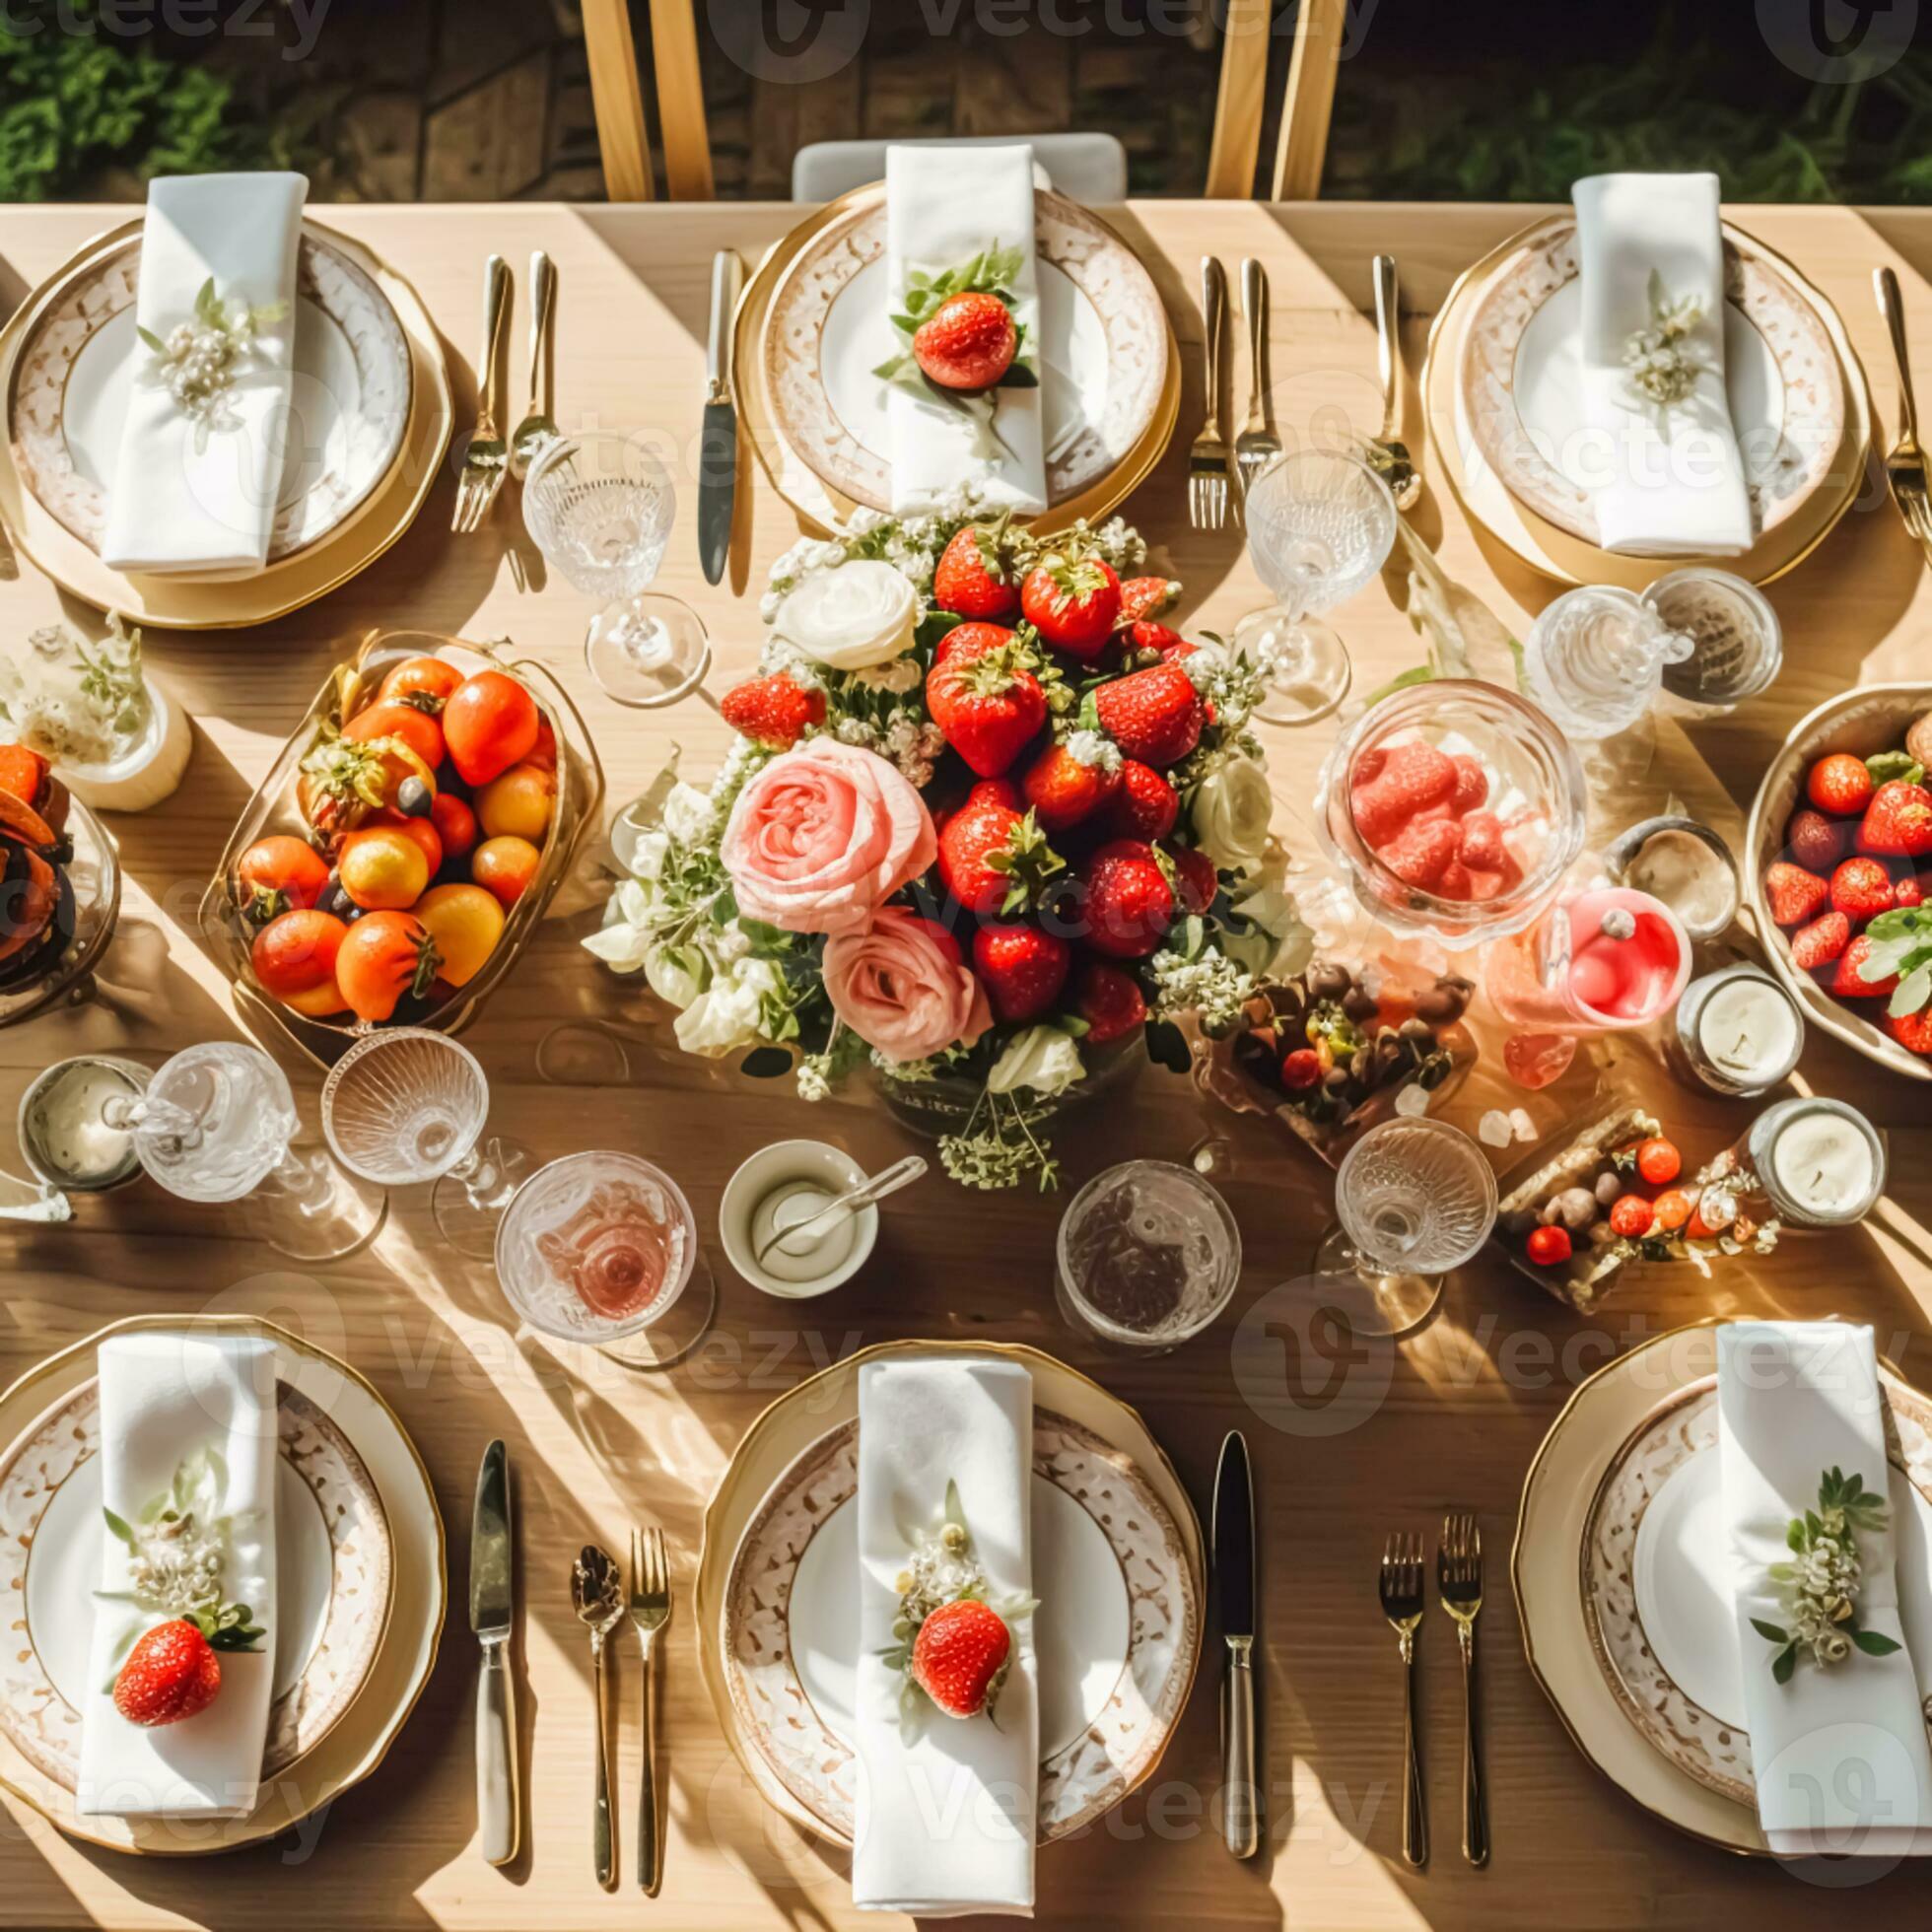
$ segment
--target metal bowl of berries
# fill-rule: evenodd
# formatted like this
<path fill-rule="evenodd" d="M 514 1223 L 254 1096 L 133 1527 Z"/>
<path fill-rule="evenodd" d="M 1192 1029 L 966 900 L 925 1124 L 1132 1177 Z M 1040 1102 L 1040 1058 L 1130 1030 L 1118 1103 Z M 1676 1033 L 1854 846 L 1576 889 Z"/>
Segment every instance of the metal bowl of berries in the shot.
<path fill-rule="evenodd" d="M 1823 703 L 1797 724 L 1765 772 L 1750 814 L 1745 841 L 1746 901 L 1772 971 L 1796 998 L 1810 1022 L 1879 1064 L 1913 1079 L 1932 1080 L 1932 792 L 1922 783 L 1932 740 L 1932 683 L 1865 685 Z"/>

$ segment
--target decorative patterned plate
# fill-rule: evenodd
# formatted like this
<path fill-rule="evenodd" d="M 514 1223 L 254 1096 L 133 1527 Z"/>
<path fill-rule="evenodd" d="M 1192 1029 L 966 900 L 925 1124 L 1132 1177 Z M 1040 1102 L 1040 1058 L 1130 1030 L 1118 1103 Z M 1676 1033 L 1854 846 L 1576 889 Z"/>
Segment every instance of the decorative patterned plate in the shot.
<path fill-rule="evenodd" d="M 1716 1378 L 1702 1378 L 1665 1399 L 1622 1447 L 1603 1477 L 1587 1521 L 1580 1564 L 1584 1612 L 1597 1661 L 1631 1725 L 1671 1763 L 1735 1803 L 1752 1807 L 1755 1790 L 1735 1622 L 1726 1594 L 1728 1559 L 1718 1473 Z M 1914 1654 L 1932 1653 L 1932 1579 L 1926 1562 L 1932 1502 L 1932 1403 L 1882 1368 L 1902 1622 Z"/>
<path fill-rule="evenodd" d="M 857 1368 L 862 1361 L 908 1353 L 992 1354 L 1024 1360 L 1035 1381 L 1033 1495 L 1042 1755 L 1037 1826 L 1043 1844 L 1086 1827 L 1152 1773 L 1186 1702 L 1202 1641 L 1204 1588 L 1199 1526 L 1184 1489 L 1136 1414 L 1073 1370 L 1027 1347 L 910 1343 L 873 1347 L 801 1384 L 768 1410 L 742 1441 L 708 1508 L 697 1600 L 701 1660 L 724 1732 L 762 1793 L 799 1825 L 844 1843 L 854 1828 L 853 1691 L 856 1631 Z"/>
<path fill-rule="evenodd" d="M 296 1390 L 280 1384 L 277 1506 L 279 1639 L 262 1775 L 272 1779 L 312 1749 L 345 1713 L 369 1677 L 389 1616 L 393 1566 L 390 1535 L 378 1490 L 351 1443 L 331 1419 Z M 0 1655 L 0 1728 L 38 1768 L 71 1791 L 77 1787 L 80 1744 L 79 1704 L 89 1663 L 90 1619 L 73 1613 L 100 1581 L 99 1382 L 90 1381 L 50 1411 L 0 1461 L 0 1592 L 17 1592 L 19 1644 Z"/>
<path fill-rule="evenodd" d="M 305 226 L 298 254 L 295 373 L 287 430 L 288 449 L 267 556 L 276 563 L 324 538 L 366 502 L 399 454 L 410 411 L 413 378 L 408 340 L 394 309 L 374 278 L 326 234 Z M 141 250 L 138 236 L 92 256 L 39 310 L 15 361 L 8 392 L 7 432 L 24 484 L 62 525 L 99 553 L 129 391 L 144 356 L 133 325 Z"/>
<path fill-rule="evenodd" d="M 1591 545 L 1600 539 L 1587 476 L 1579 474 L 1580 420 L 1580 284 L 1575 220 L 1560 215 L 1538 228 L 1486 282 L 1470 314 L 1462 348 L 1463 404 L 1475 442 L 1512 495 L 1536 514 Z M 1815 491 L 1828 485 L 1846 423 L 1846 386 L 1829 331 L 1813 300 L 1747 235 L 1725 228 L 1726 385 L 1760 537 L 1796 514 Z"/>

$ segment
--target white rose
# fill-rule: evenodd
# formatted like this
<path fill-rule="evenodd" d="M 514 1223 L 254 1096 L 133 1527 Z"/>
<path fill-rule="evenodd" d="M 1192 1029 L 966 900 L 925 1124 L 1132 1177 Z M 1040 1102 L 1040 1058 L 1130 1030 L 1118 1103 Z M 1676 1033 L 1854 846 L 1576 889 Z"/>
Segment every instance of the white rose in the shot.
<path fill-rule="evenodd" d="M 752 959 L 740 961 L 728 979 L 721 975 L 680 1014 L 673 1029 L 681 1051 L 715 1058 L 742 1047 L 755 1046 L 761 1037 L 762 995 L 772 990 L 777 981 L 768 961 Z"/>
<path fill-rule="evenodd" d="M 1194 791 L 1190 809 L 1197 842 L 1220 870 L 1246 875 L 1260 871 L 1266 853 L 1274 802 L 1267 775 L 1259 763 L 1243 754 L 1234 754 L 1204 778 Z"/>
<path fill-rule="evenodd" d="M 1312 957 L 1314 937 L 1285 882 L 1285 853 L 1272 838 L 1266 845 L 1261 865 L 1231 901 L 1232 909 L 1261 930 L 1249 933 L 1223 932 L 1220 941 L 1223 951 L 1253 977 L 1297 973 Z"/>
<path fill-rule="evenodd" d="M 705 971 L 703 959 L 689 948 L 671 947 L 649 953 L 644 962 L 645 976 L 653 992 L 669 1005 L 680 1010 L 687 1008 L 700 997 L 704 989 Z"/>
<path fill-rule="evenodd" d="M 851 671 L 886 663 L 904 655 L 913 646 L 918 597 L 906 578 L 889 564 L 876 559 L 858 559 L 808 577 L 783 600 L 773 621 L 774 634 L 798 651 L 835 669 Z"/>
<path fill-rule="evenodd" d="M 1051 1026 L 1036 1025 L 1012 1038 L 990 1070 L 987 1083 L 991 1092 L 1002 1094 L 1024 1087 L 1043 1097 L 1055 1096 L 1082 1076 L 1084 1069 L 1074 1040 L 1067 1033 Z"/>
<path fill-rule="evenodd" d="M 584 947 L 619 973 L 637 972 L 647 964 L 648 946 L 647 923 L 652 901 L 644 886 L 635 880 L 624 880 L 605 903 L 601 930 L 583 938 Z"/>
<path fill-rule="evenodd" d="M 661 826 L 670 838 L 685 846 L 704 842 L 714 816 L 709 795 L 706 792 L 680 780 L 672 786 L 664 800 L 661 812 Z"/>

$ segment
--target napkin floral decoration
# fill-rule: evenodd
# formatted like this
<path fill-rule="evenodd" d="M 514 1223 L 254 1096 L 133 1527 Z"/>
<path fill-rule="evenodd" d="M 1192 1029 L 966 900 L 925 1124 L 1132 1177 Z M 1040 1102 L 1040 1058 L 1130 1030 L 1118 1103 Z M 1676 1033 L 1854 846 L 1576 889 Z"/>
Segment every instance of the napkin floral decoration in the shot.
<path fill-rule="evenodd" d="M 1782 1686 L 1793 1677 L 1801 1651 L 1808 1650 L 1817 1666 L 1828 1668 L 1847 1659 L 1853 1648 L 1877 1658 L 1898 1651 L 1901 1645 L 1886 1635 L 1857 1627 L 1856 1607 L 1862 1572 L 1858 1537 L 1885 1532 L 1889 1514 L 1879 1494 L 1865 1489 L 1859 1473 L 1847 1477 L 1835 1466 L 1822 1474 L 1817 1508 L 1789 1521 L 1786 1538 L 1793 1559 L 1768 1568 L 1790 1627 L 1752 1618 L 1753 1628 L 1777 1647 L 1770 1662 L 1774 1681 Z"/>
<path fill-rule="evenodd" d="M 1659 433 L 1667 433 L 1669 408 L 1690 396 L 1705 364 L 1687 346 L 1704 316 L 1704 303 L 1699 296 L 1671 297 L 1659 273 L 1653 269 L 1646 289 L 1651 317 L 1649 326 L 1633 331 L 1625 343 L 1623 359 L 1636 397 L 1657 407 Z"/>
<path fill-rule="evenodd" d="M 178 409 L 194 423 L 196 452 L 206 448 L 210 433 L 242 427 L 230 395 L 237 379 L 251 357 L 258 329 L 283 319 L 288 310 L 285 302 L 254 306 L 222 299 L 211 276 L 196 295 L 191 319 L 174 325 L 165 338 L 137 323 L 137 332 L 152 357 L 143 379 L 151 385 L 166 388 Z"/>

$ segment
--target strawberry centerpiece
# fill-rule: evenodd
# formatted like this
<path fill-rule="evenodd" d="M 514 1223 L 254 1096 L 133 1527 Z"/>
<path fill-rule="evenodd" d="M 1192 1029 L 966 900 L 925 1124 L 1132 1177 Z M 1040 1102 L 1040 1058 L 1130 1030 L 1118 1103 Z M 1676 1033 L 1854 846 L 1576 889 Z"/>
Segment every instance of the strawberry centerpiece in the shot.
<path fill-rule="evenodd" d="M 588 947 L 618 971 L 640 971 L 677 1011 L 676 1036 L 688 1052 L 740 1055 L 751 1073 L 794 1070 L 801 1094 L 816 1099 L 862 1066 L 902 1115 L 949 1110 L 939 1154 L 954 1179 L 987 1188 L 1057 1179 L 1044 1120 L 1139 1047 L 1184 1068 L 1180 1016 L 1227 1031 L 1299 923 L 1281 889 L 1283 859 L 1268 833 L 1272 798 L 1248 720 L 1263 686 L 1255 667 L 1214 640 L 1185 638 L 1173 625 L 1179 583 L 1145 570 L 1145 543 L 1120 520 L 1039 538 L 966 502 L 919 518 L 861 518 L 855 535 L 798 544 L 772 568 L 763 651 L 720 702 L 737 739 L 709 787 L 660 782 L 652 815 L 626 814 L 615 842 L 627 872 Z M 921 310 L 936 320 L 958 289 Z"/>

